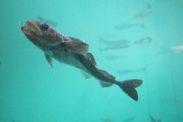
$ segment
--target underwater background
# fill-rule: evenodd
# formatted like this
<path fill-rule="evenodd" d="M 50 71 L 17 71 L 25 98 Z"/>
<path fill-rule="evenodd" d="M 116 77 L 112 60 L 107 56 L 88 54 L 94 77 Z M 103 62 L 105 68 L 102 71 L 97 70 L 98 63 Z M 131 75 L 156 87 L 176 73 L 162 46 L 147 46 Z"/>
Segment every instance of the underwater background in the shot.
<path fill-rule="evenodd" d="M 177 46 L 181 47 L 183 44 L 183 0 L 46 0 L 0 0 L 0 33 L 1 37 L 0 44 L 0 122 L 115 122 L 152 122 L 149 115 L 153 116 L 156 120 L 161 119 L 162 122 L 183 122 L 183 59 L 182 48 L 176 48 Z M 133 100 L 128 96 L 116 85 L 106 88 L 101 87 L 95 78 L 85 80 L 80 71 L 76 67 L 58 63 L 55 59 L 53 62 L 53 70 L 49 67 L 45 59 L 43 52 L 31 43 L 25 36 L 19 28 L 25 25 L 26 20 L 36 20 L 46 22 L 54 28 L 67 36 L 79 38 L 85 41 L 89 46 L 89 51 L 94 55 L 98 68 L 103 69 L 115 76 L 118 81 L 130 79 L 143 79 L 143 84 L 137 88 L 139 99 L 137 102 Z M 122 46 L 115 40 L 128 40 L 128 44 Z M 140 13 L 148 13 L 143 16 L 135 17 Z M 114 43 L 118 43 L 112 46 L 110 46 Z"/>

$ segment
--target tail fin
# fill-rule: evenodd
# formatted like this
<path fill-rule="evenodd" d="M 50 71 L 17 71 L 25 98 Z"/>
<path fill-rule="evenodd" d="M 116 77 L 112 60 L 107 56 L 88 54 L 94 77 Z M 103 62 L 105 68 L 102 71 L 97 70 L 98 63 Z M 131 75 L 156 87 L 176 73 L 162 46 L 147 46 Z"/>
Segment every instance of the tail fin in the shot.
<path fill-rule="evenodd" d="M 133 99 L 133 100 L 138 101 L 138 96 L 137 92 L 135 88 L 136 88 L 141 85 L 143 81 L 138 79 L 129 79 L 131 80 L 127 80 L 120 82 L 118 82 L 118 86 L 129 96 Z"/>

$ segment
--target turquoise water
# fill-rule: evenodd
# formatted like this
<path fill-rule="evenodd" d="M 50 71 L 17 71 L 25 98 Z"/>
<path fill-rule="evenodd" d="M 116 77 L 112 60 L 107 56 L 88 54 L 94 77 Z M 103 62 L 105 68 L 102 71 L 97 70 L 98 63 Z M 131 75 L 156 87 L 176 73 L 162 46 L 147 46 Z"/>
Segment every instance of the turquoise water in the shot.
<path fill-rule="evenodd" d="M 183 37 L 182 33 L 183 21 L 183 0 L 115 0 L 111 1 L 101 0 L 53 0 L 49 1 L 25 0 L 0 0 L 0 36 L 1 34 L 0 48 L 0 122 L 103 122 L 106 117 L 110 118 L 116 122 L 122 122 L 129 118 L 134 117 L 133 122 L 151 122 L 149 114 L 153 116 L 156 120 L 160 119 L 164 122 L 183 122 L 183 98 L 182 91 L 183 67 L 182 63 L 183 57 L 181 51 L 171 51 L 172 47 L 183 45 Z M 135 78 L 143 80 L 143 84 L 137 88 L 139 99 L 137 102 L 133 100 L 128 96 L 116 85 L 106 88 L 102 88 L 94 78 L 85 81 L 79 70 L 74 67 L 63 64 L 53 61 L 53 70 L 49 67 L 41 50 L 34 46 L 25 36 L 19 28 L 24 25 L 27 20 L 39 20 L 38 15 L 45 19 L 54 21 L 57 25 L 55 29 L 68 36 L 80 38 L 89 44 L 89 50 L 94 56 L 99 69 L 103 69 L 114 75 L 119 81 Z M 116 49 L 114 48 L 100 52 L 100 48 L 104 49 L 108 46 L 98 40 L 101 38 L 113 41 L 123 39 L 130 41 L 130 46 L 124 49 Z M 137 14 L 148 9 L 148 4 L 152 5 L 152 12 L 148 15 L 144 17 L 136 19 L 133 17 Z M 148 44 L 135 44 L 135 41 L 147 37 L 153 38 L 152 42 Z M 133 27 L 118 29 L 114 27 L 120 24 L 140 24 Z M 124 74 L 116 73 L 120 70 L 129 70 L 132 72 Z M 145 71 L 140 70 L 145 67 Z M 109 59 L 105 58 L 113 56 Z"/>

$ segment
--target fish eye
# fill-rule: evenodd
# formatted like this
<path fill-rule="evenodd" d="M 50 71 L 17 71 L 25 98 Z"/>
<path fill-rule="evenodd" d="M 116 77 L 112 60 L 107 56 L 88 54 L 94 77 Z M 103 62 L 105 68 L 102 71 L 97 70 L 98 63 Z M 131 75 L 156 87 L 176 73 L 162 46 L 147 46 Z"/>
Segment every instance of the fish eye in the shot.
<path fill-rule="evenodd" d="M 50 27 L 45 23 L 44 22 L 41 26 L 41 28 L 44 32 L 45 31 Z"/>

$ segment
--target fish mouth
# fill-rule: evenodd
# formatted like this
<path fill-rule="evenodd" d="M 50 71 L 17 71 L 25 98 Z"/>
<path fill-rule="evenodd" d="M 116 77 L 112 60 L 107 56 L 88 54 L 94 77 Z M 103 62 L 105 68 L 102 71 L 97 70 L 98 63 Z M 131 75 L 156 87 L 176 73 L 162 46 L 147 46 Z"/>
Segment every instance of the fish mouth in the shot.
<path fill-rule="evenodd" d="M 22 31 L 28 39 L 33 40 L 39 39 L 42 35 L 42 33 L 37 24 L 36 25 L 36 21 L 30 20 L 26 22 L 24 27 L 23 25 L 21 28 Z"/>

